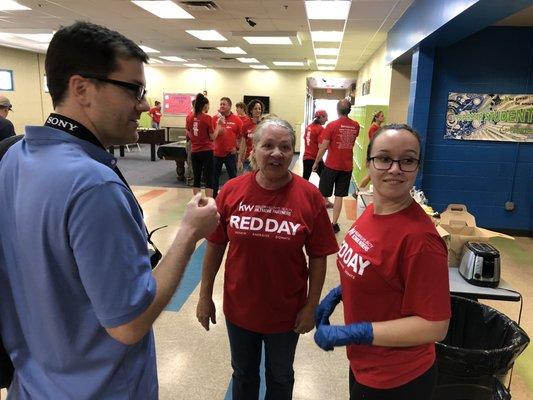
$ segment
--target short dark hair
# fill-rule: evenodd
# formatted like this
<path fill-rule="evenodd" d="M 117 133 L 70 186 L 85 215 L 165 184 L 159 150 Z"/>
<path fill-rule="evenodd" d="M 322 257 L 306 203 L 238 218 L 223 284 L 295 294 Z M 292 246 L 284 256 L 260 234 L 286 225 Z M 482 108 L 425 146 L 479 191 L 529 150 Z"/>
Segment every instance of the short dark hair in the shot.
<path fill-rule="evenodd" d="M 159 100 L 158 102 L 156 99 L 155 103 L 155 107 L 156 106 L 161 104 Z"/>
<path fill-rule="evenodd" d="M 351 103 L 346 99 L 342 99 L 338 101 L 337 106 L 337 110 L 340 115 L 342 115 L 346 116 L 350 113 L 351 107 Z"/>
<path fill-rule="evenodd" d="M 209 100 L 202 93 L 198 93 L 193 101 L 194 112 L 195 116 L 202 112 L 203 109 L 206 104 L 209 104 Z"/>
<path fill-rule="evenodd" d="M 373 116 L 372 122 L 376 122 L 377 118 L 380 114 L 383 114 L 383 111 L 379 110 L 381 111 L 377 111 Z"/>
<path fill-rule="evenodd" d="M 119 57 L 134 59 L 146 63 L 149 59 L 145 52 L 135 43 L 121 34 L 108 28 L 87 22 L 79 21 L 69 26 L 63 27 L 57 31 L 51 41 L 46 54 L 45 67 L 49 92 L 52 98 L 54 108 L 64 101 L 70 77 L 76 74 L 92 74 L 105 77 L 118 69 L 117 61 Z"/>
<path fill-rule="evenodd" d="M 238 102 L 235 107 L 238 108 L 242 109 L 246 111 L 246 104 L 243 102 Z"/>
<path fill-rule="evenodd" d="M 366 153 L 367 162 L 370 161 L 373 144 L 377 137 L 384 132 L 388 130 L 405 130 L 409 132 L 414 135 L 418 142 L 420 151 L 421 151 L 421 139 L 419 135 L 410 125 L 404 124 L 389 124 L 381 127 L 375 132 L 373 136 L 370 140 L 367 149 L 367 155 Z"/>
<path fill-rule="evenodd" d="M 247 111 L 250 116 L 252 116 L 252 111 L 256 104 L 260 104 L 261 106 L 261 113 L 263 113 L 265 109 L 264 105 L 260 100 L 256 99 L 252 99 L 248 104 L 247 107 Z"/>
<path fill-rule="evenodd" d="M 228 104 L 230 105 L 230 107 L 232 106 L 232 102 L 230 98 L 228 97 L 223 97 L 219 100 L 221 101 L 225 101 L 229 103 Z"/>

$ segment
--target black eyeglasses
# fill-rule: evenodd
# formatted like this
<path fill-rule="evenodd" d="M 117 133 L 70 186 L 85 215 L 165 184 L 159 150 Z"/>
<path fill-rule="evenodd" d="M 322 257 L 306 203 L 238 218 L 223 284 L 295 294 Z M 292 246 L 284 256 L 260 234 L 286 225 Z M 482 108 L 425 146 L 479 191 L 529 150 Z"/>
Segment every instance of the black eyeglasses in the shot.
<path fill-rule="evenodd" d="M 408 158 L 396 160 L 386 156 L 376 156 L 368 158 L 373 162 L 374 167 L 378 170 L 388 170 L 392 167 L 393 163 L 398 163 L 400 170 L 404 172 L 414 172 L 418 167 L 421 160 L 413 158 Z"/>
<path fill-rule="evenodd" d="M 116 85 L 127 89 L 135 93 L 135 98 L 140 102 L 145 98 L 147 91 L 145 86 L 133 83 L 116 80 L 103 77 L 97 75 L 89 74 L 80 74 L 83 78 L 94 79 L 104 82 Z"/>

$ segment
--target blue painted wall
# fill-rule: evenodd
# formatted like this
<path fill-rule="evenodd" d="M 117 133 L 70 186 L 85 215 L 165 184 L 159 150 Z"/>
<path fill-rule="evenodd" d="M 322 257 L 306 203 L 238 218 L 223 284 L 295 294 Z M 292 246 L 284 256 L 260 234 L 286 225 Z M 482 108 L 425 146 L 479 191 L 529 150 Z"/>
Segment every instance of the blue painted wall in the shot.
<path fill-rule="evenodd" d="M 497 142 L 444 140 L 448 92 L 453 92 L 533 94 L 533 28 L 499 27 L 490 27 L 448 47 L 435 49 L 429 111 L 425 135 L 425 162 L 420 180 L 424 191 L 435 209 L 441 211 L 450 203 L 465 203 L 476 217 L 478 226 L 495 229 L 501 228 L 533 231 L 533 144 Z M 504 210 L 504 203 L 509 200 L 514 201 L 516 209 L 511 212 Z M 415 120 L 418 107 L 414 107 Z"/>
<path fill-rule="evenodd" d="M 533 0 L 415 0 L 412 4 L 388 33 L 386 61 L 391 62 L 423 42 L 425 46 L 447 46 L 476 32 L 533 4 Z"/>

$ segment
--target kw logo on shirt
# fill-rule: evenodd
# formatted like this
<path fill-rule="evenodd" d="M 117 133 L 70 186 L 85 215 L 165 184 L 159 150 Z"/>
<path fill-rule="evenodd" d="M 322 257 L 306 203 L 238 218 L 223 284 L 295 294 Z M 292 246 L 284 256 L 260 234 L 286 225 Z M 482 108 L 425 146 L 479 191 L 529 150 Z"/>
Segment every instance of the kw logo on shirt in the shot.
<path fill-rule="evenodd" d="M 341 263 L 345 273 L 351 278 L 355 278 L 355 274 L 362 276 L 367 267 L 371 264 L 370 261 L 366 260 L 352 248 L 344 241 L 341 246 L 337 254 L 339 263 Z"/>

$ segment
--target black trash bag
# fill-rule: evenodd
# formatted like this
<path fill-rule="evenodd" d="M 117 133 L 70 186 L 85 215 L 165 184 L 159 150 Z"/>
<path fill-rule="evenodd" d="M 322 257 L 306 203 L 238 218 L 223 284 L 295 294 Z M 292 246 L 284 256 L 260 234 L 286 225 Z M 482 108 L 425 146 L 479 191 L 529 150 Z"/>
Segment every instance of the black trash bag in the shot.
<path fill-rule="evenodd" d="M 452 316 L 446 338 L 441 342 L 436 343 L 436 349 L 439 374 L 463 377 L 474 377 L 492 376 L 503 377 L 510 370 L 515 360 L 527 346 L 530 340 L 526 332 L 513 321 L 503 314 L 489 306 L 461 297 L 451 296 Z"/>
<path fill-rule="evenodd" d="M 498 379 L 494 379 L 494 385 L 493 392 L 491 400 L 511 400 L 511 395 L 510 393 L 503 385 Z"/>
<path fill-rule="evenodd" d="M 451 376 L 443 374 L 439 372 L 437 379 L 437 383 L 431 400 L 510 400 L 511 396 L 509 392 L 496 377 L 491 376 L 475 377 L 465 377 Z"/>

